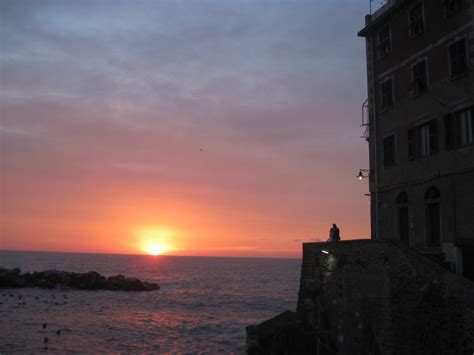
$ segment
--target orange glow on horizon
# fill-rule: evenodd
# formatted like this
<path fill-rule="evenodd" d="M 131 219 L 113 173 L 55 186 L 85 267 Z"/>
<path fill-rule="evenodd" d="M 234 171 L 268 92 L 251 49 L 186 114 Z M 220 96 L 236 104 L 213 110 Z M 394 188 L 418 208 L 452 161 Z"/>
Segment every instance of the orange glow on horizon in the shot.
<path fill-rule="evenodd" d="M 175 250 L 174 244 L 172 243 L 171 238 L 177 233 L 171 229 L 166 227 L 156 226 L 152 226 L 150 227 L 142 227 L 136 230 L 134 233 L 138 240 L 139 248 L 142 252 L 155 256 L 165 254 L 168 252 Z"/>
<path fill-rule="evenodd" d="M 267 257 L 301 257 L 301 243 L 326 240 L 330 225 L 334 220 L 331 213 L 321 212 L 321 218 L 314 220 L 312 213 L 308 218 L 286 211 L 279 211 L 279 205 L 265 200 L 248 205 L 248 201 L 239 202 L 240 194 L 227 193 L 225 202 L 175 198 L 166 191 L 154 191 L 152 185 L 144 184 L 143 188 L 148 194 L 137 191 L 129 191 L 126 184 L 115 183 L 78 186 L 74 194 L 67 194 L 69 186 L 64 183 L 54 183 L 57 195 L 46 194 L 28 202 L 33 203 L 48 199 L 48 211 L 29 214 L 17 213 L 10 215 L 0 212 L 0 218 L 4 224 L 0 241 L 0 250 L 18 250 L 123 254 L 200 256 Z M 341 227 L 343 240 L 363 237 L 366 223 L 362 217 L 353 222 L 354 214 L 335 219 Z M 353 213 L 368 213 L 358 205 L 351 205 Z M 14 198 L 6 204 L 14 206 L 21 203 Z M 24 186 L 29 184 L 22 177 L 15 180 Z M 14 194 L 25 194 L 22 187 Z M 355 178 L 353 184 L 359 188 L 360 184 Z M 307 200 L 298 201 L 304 207 Z M 260 216 L 255 210 L 266 212 Z M 65 206 L 69 208 L 68 213 L 63 212 Z"/>

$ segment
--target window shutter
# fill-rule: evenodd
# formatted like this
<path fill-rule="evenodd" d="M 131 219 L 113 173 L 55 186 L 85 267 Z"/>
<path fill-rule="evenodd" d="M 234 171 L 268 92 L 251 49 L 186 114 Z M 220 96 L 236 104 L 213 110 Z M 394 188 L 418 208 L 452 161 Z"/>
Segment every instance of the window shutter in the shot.
<path fill-rule="evenodd" d="M 418 64 L 417 64 L 412 67 L 413 85 L 413 92 L 416 96 L 419 92 L 419 68 Z"/>
<path fill-rule="evenodd" d="M 448 18 L 452 16 L 457 12 L 463 9 L 464 7 L 464 3 L 463 5 L 464 0 L 444 0 L 442 4 L 445 15 Z"/>
<path fill-rule="evenodd" d="M 445 130 L 445 140 L 446 148 L 449 149 L 453 149 L 454 147 L 454 118 L 452 114 L 451 114 L 444 116 Z"/>
<path fill-rule="evenodd" d="M 420 78 L 422 74 L 421 71 L 421 62 L 419 63 L 415 65 L 414 64 L 413 70 L 414 68 L 414 77 L 419 78 Z"/>
<path fill-rule="evenodd" d="M 395 136 L 391 135 L 393 136 L 386 137 L 383 141 L 383 163 L 385 167 L 396 164 L 395 163 Z"/>
<path fill-rule="evenodd" d="M 381 82 L 380 85 L 380 105 L 381 109 L 384 109 L 386 107 L 385 96 L 385 82 Z"/>
<path fill-rule="evenodd" d="M 467 71 L 467 52 L 466 43 L 465 39 L 461 39 L 454 43 L 449 47 L 449 54 L 451 66 L 451 75 L 454 76 L 461 74 Z"/>
<path fill-rule="evenodd" d="M 459 63 L 459 72 L 462 73 L 466 71 L 467 70 L 466 53 L 466 41 L 464 40 L 460 40 L 457 44 L 457 54 Z"/>
<path fill-rule="evenodd" d="M 438 131 L 437 120 L 433 120 L 429 122 L 429 147 L 430 155 L 438 153 Z"/>
<path fill-rule="evenodd" d="M 452 44 L 449 48 L 449 53 L 451 68 L 451 75 L 454 76 L 458 74 L 459 74 L 458 66 L 457 63 L 456 48 L 456 44 Z"/>
<path fill-rule="evenodd" d="M 389 107 L 393 106 L 393 80 L 391 79 L 390 78 L 387 82 L 387 88 L 388 96 L 387 100 L 388 104 Z"/>
<path fill-rule="evenodd" d="M 427 61 L 423 60 L 412 66 L 412 72 L 414 83 L 413 81 L 414 89 L 414 94 L 416 95 L 423 92 L 427 90 L 427 83 L 426 62 Z"/>
<path fill-rule="evenodd" d="M 462 143 L 462 121 L 465 114 L 463 111 L 459 111 L 454 114 L 453 119 L 453 147 L 458 147 L 463 144 Z"/>
<path fill-rule="evenodd" d="M 409 159 L 411 160 L 415 159 L 415 129 L 409 129 L 408 132 L 408 149 Z"/>
<path fill-rule="evenodd" d="M 474 107 L 473 105 L 470 109 L 471 117 L 470 115 L 471 123 L 471 134 L 474 140 Z"/>
<path fill-rule="evenodd" d="M 393 106 L 393 82 L 391 78 L 389 79 L 384 80 L 386 81 L 381 82 L 380 86 L 381 108 L 382 110 L 387 109 Z"/>

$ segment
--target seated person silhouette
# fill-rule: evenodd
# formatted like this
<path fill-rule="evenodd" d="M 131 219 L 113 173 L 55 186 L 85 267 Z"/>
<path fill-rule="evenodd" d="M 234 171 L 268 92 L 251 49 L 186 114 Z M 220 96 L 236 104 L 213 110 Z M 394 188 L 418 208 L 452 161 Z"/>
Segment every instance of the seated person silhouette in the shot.
<path fill-rule="evenodd" d="M 331 226 L 333 227 L 330 229 L 328 242 L 335 242 L 340 241 L 340 233 L 339 229 L 335 223 Z"/>

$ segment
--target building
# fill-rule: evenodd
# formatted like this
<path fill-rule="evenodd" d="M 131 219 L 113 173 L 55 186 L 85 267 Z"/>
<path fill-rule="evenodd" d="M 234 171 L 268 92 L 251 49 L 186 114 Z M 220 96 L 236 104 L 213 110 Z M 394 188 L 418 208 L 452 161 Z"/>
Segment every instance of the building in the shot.
<path fill-rule="evenodd" d="M 371 203 L 371 226 L 373 239 L 394 239 L 434 258 L 441 258 L 456 272 L 474 279 L 474 26 L 474 0 L 390 0 L 375 13 L 366 16 L 366 26 L 357 34 L 366 39 L 367 70 L 368 75 L 367 132 L 370 159 L 369 180 Z"/>

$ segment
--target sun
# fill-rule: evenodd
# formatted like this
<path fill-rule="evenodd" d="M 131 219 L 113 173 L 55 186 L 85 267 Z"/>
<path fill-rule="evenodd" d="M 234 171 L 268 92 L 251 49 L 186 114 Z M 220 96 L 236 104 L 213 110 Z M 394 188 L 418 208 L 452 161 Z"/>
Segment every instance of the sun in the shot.
<path fill-rule="evenodd" d="M 149 226 L 147 227 L 141 227 L 136 229 L 135 232 L 137 239 L 136 241 L 141 251 L 146 254 L 155 256 L 164 254 L 174 249 L 174 243 L 172 242 L 172 238 L 175 233 L 172 229 L 160 226 Z"/>
<path fill-rule="evenodd" d="M 160 255 L 169 250 L 164 247 L 157 244 L 155 244 L 147 247 L 146 252 L 151 255 L 155 256 Z"/>

